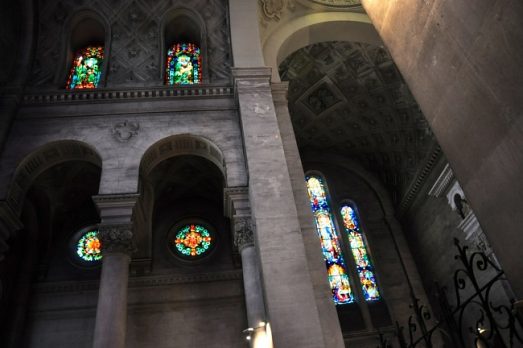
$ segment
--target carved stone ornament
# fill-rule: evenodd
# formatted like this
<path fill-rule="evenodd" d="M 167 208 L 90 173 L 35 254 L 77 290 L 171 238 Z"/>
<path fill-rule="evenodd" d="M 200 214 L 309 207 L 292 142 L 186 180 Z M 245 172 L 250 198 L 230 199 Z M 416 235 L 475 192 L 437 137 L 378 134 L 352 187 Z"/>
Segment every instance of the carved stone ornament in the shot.
<path fill-rule="evenodd" d="M 352 6 L 361 4 L 361 0 L 310 0 L 314 3 L 315 3 L 327 6 L 344 7 Z"/>
<path fill-rule="evenodd" d="M 122 142 L 126 142 L 130 140 L 134 136 L 138 135 L 139 126 L 139 122 L 130 122 L 126 120 L 125 121 L 115 124 L 112 130 L 112 133 L 116 140 Z"/>
<path fill-rule="evenodd" d="M 287 4 L 287 0 L 260 0 L 263 13 L 266 18 L 271 19 L 279 20 L 283 10 Z"/>
<path fill-rule="evenodd" d="M 107 225 L 101 224 L 99 227 L 99 234 L 102 245 L 102 252 L 106 253 L 117 252 L 129 254 L 132 254 L 136 249 L 133 243 L 132 237 L 133 237 L 132 229 L 132 225 L 130 224 Z"/>
<path fill-rule="evenodd" d="M 240 252 L 243 248 L 254 245 L 253 226 L 251 218 L 247 217 L 239 218 L 235 219 L 234 229 L 235 227 L 234 236 L 234 243 Z"/>

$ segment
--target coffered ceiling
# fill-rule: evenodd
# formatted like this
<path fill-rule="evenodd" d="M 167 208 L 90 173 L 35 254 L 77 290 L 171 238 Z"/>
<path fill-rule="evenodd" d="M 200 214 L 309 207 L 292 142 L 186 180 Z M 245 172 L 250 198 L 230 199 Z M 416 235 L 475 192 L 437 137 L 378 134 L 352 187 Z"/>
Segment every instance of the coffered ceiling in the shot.
<path fill-rule="evenodd" d="M 326 42 L 308 46 L 295 52 L 285 59 L 279 67 L 282 80 L 289 81 L 289 108 L 299 148 L 301 153 L 324 151 L 330 153 L 338 154 L 358 161 L 368 169 L 375 173 L 389 189 L 395 203 L 399 202 L 420 169 L 425 163 L 437 144 L 418 106 L 387 51 L 381 47 L 361 43 L 339 42 Z"/>

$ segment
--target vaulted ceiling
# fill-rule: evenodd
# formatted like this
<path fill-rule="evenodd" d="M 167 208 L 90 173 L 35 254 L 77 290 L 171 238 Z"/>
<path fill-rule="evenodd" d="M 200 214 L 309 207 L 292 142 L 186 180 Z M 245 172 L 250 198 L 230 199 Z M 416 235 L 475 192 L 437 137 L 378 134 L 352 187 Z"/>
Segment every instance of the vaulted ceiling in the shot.
<path fill-rule="evenodd" d="M 308 46 L 295 52 L 285 59 L 280 66 L 280 75 L 283 81 L 289 81 L 289 107 L 298 145 L 302 154 L 321 151 L 337 154 L 356 160 L 379 177 L 389 190 L 395 202 L 399 203 L 418 171 L 422 168 L 437 144 L 419 108 L 386 49 L 369 44 L 345 42 L 326 42 Z"/>

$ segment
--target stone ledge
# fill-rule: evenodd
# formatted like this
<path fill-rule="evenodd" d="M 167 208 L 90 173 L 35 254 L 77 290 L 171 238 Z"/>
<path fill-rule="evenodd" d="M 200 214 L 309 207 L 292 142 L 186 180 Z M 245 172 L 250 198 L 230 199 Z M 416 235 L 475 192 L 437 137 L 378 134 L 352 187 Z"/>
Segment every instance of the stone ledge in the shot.
<path fill-rule="evenodd" d="M 242 269 L 238 270 L 211 273 L 189 274 L 181 274 L 140 277 L 131 277 L 129 280 L 129 288 L 153 287 L 166 286 L 178 284 L 198 283 L 219 281 L 242 280 Z M 68 281 L 44 283 L 39 283 L 35 285 L 36 292 L 40 294 L 45 293 L 60 293 L 67 292 L 90 291 L 97 291 L 99 287 L 99 280 L 91 281 Z"/>
<path fill-rule="evenodd" d="M 77 103 L 98 101 L 101 102 L 112 102 L 147 99 L 182 98 L 194 98 L 211 97 L 232 96 L 234 92 L 232 87 L 228 86 L 197 86 L 199 87 L 155 88 L 125 89 L 112 90 L 114 89 L 103 89 L 76 91 L 61 91 L 41 93 L 28 93 L 23 96 L 22 101 L 24 105 L 34 105 L 63 103 Z"/>

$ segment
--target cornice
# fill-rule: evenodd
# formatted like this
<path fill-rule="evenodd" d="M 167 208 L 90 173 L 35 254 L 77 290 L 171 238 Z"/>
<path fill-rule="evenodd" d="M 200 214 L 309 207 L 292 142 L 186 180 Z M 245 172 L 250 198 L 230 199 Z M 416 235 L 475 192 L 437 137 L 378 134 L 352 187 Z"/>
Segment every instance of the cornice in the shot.
<path fill-rule="evenodd" d="M 194 99 L 214 97 L 232 97 L 234 93 L 232 86 L 210 86 L 198 85 L 196 86 L 171 88 L 171 87 L 128 89 L 102 89 L 75 91 L 66 91 L 68 90 L 41 92 L 30 92 L 25 94 L 22 98 L 22 103 L 26 106 L 52 104 L 69 104 L 82 103 L 105 102 L 125 102 L 133 100 L 137 101 L 146 100 L 186 99 Z"/>
<path fill-rule="evenodd" d="M 242 279 L 242 269 L 222 272 L 194 274 L 178 274 L 157 276 L 133 277 L 129 278 L 129 289 L 137 288 L 169 286 L 179 284 L 202 283 L 220 281 L 234 281 Z M 35 288 L 37 293 L 61 293 L 68 292 L 91 291 L 97 291 L 99 288 L 99 281 L 65 281 L 63 282 L 41 283 L 36 284 Z"/>

